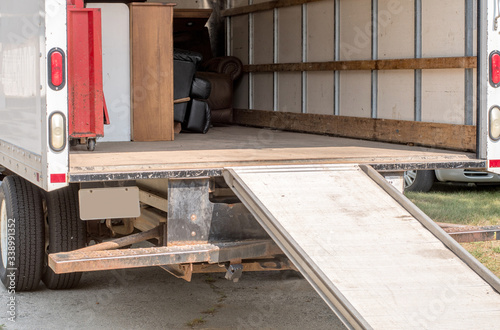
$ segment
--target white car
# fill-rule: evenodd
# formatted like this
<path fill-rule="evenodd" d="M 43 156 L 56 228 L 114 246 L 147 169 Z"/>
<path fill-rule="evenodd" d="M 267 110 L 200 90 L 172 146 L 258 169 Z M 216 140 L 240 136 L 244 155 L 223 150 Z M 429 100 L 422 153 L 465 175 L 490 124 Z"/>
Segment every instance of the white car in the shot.
<path fill-rule="evenodd" d="M 478 183 L 500 183 L 500 175 L 487 172 L 467 169 L 440 169 L 438 170 L 416 170 L 406 171 L 404 174 L 404 188 L 408 191 L 416 191 L 425 192 L 430 190 L 435 181 L 444 182 Z"/>

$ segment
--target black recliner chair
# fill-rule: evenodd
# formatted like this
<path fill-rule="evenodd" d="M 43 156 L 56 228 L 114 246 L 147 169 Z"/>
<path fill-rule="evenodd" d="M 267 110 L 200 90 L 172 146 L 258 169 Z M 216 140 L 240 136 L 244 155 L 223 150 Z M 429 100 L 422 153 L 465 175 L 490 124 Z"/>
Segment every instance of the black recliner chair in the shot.
<path fill-rule="evenodd" d="M 210 121 L 211 113 L 207 101 L 211 91 L 211 85 L 209 81 L 195 76 L 198 63 L 202 60 L 202 56 L 198 53 L 179 49 L 174 49 L 174 100 L 189 99 L 181 103 L 174 104 L 174 121 L 182 124 L 182 129 L 186 131 L 203 133 L 207 132 L 210 126 Z"/>

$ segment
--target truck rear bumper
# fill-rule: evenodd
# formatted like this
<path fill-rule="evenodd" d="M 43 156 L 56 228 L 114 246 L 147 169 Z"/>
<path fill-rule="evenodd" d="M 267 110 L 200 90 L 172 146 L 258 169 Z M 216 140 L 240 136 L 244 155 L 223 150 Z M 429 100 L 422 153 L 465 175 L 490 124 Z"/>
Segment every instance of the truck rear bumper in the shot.
<path fill-rule="evenodd" d="M 119 250 L 77 251 L 49 254 L 49 265 L 57 274 L 77 272 L 105 270 L 171 265 L 201 263 L 215 264 L 229 262 L 235 259 L 249 259 L 267 257 L 283 253 L 272 240 L 250 240 L 237 242 L 216 242 L 204 244 L 141 248 Z"/>

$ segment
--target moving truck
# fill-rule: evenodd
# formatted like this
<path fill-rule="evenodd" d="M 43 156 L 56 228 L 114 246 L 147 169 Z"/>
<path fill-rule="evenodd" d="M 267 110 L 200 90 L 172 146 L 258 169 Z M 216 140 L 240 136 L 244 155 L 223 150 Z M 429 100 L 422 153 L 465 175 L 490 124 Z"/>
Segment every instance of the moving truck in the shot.
<path fill-rule="evenodd" d="M 348 328 L 406 328 L 410 327 L 493 328 L 500 322 L 500 281 L 402 195 L 404 170 L 473 169 L 500 172 L 500 14 L 497 0 L 266 0 L 180 1 L 176 4 L 151 1 L 20 0 L 0 2 L 0 225 L 0 277 L 8 290 L 34 290 L 42 283 L 51 290 L 75 288 L 84 272 L 155 266 L 190 282 L 193 273 L 224 272 L 227 279 L 237 282 L 245 271 L 299 270 Z M 231 123 L 216 123 L 214 102 L 210 103 L 213 125 L 206 134 L 177 132 L 174 118 L 177 104 L 188 104 L 193 112 L 196 97 L 178 99 L 173 86 L 188 75 L 177 73 L 177 45 L 196 46 L 194 41 L 183 42 L 180 34 L 201 27 L 205 36 L 210 36 L 209 56 L 240 61 L 241 76 L 229 85 L 230 105 L 223 108 Z M 212 82 L 210 98 L 221 87 Z M 434 314 L 436 302 L 447 307 Z M 197 58 L 192 48 L 184 58 Z"/>

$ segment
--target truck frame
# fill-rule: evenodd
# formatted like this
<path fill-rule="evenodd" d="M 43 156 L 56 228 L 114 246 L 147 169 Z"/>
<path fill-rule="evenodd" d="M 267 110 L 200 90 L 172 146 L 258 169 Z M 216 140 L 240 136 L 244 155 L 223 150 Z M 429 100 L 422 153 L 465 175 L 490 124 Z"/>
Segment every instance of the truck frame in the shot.
<path fill-rule="evenodd" d="M 42 281 L 50 289 L 68 289 L 77 286 L 83 272 L 140 267 L 159 266 L 174 276 L 190 281 L 193 273 L 224 272 L 229 280 L 238 281 L 244 271 L 299 270 L 349 328 L 383 327 L 398 319 L 377 320 L 335 281 L 345 274 L 331 273 L 331 261 L 318 251 L 338 251 L 328 230 L 344 230 L 353 240 L 366 241 L 359 224 L 349 229 L 342 226 L 369 217 L 385 225 L 388 217 L 362 205 L 366 186 L 375 185 L 369 198 L 386 204 L 386 198 L 434 239 L 465 266 L 472 282 L 477 277 L 497 300 L 500 281 L 403 197 L 403 171 L 450 168 L 483 170 L 500 173 L 500 17 L 498 0 L 433 1 L 417 0 L 296 0 L 179 1 L 177 6 L 159 2 L 132 4 L 128 1 L 24 0 L 0 2 L 0 172 L 3 180 L 0 186 L 1 278 L 6 288 L 12 285 L 10 274 L 15 274 L 15 291 L 35 290 Z M 234 85 L 234 117 L 232 126 L 213 127 L 206 135 L 180 133 L 171 141 L 132 142 L 130 120 L 139 86 L 131 86 L 135 20 L 130 21 L 132 7 L 167 6 L 174 18 L 178 9 L 211 10 L 212 40 L 225 36 L 217 55 L 233 55 L 243 60 L 243 78 Z M 102 109 L 108 106 L 110 125 L 100 133 L 73 134 L 74 126 L 103 121 Z M 316 204 L 310 194 L 337 196 L 333 204 Z M 409 258 L 404 247 L 414 246 L 407 242 L 386 259 Z M 75 119 L 74 114 L 87 107 L 99 116 Z M 302 238 L 314 216 L 323 226 Z M 165 92 L 170 108 L 173 104 L 173 80 Z M 172 34 L 171 18 L 161 26 L 162 33 Z M 489 320 L 497 323 L 500 313 L 497 307 Z M 78 60 L 82 51 L 88 51 L 86 62 Z M 88 103 L 75 102 L 74 93 Z M 82 16 L 86 26 L 75 25 Z M 275 205 L 283 196 L 285 204 Z"/>

